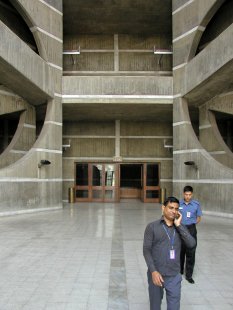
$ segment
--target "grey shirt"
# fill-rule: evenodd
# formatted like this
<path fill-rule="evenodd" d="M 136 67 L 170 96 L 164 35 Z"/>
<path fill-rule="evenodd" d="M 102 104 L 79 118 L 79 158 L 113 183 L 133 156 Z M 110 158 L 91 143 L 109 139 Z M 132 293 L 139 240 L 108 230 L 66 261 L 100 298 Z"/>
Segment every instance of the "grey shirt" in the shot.
<path fill-rule="evenodd" d="M 173 276 L 177 275 L 180 271 L 180 260 L 181 238 L 185 244 L 188 248 L 192 248 L 196 245 L 196 241 L 190 234 L 186 227 L 181 224 L 177 228 L 175 225 L 171 226 L 167 226 L 162 216 L 161 219 L 153 222 L 147 225 L 144 236 L 143 253 L 146 263 L 150 272 L 157 271 L 164 276 Z M 173 244 L 173 248 L 175 251 L 175 258 L 173 259 L 170 258 L 170 251 L 172 248 L 172 242 Z"/>

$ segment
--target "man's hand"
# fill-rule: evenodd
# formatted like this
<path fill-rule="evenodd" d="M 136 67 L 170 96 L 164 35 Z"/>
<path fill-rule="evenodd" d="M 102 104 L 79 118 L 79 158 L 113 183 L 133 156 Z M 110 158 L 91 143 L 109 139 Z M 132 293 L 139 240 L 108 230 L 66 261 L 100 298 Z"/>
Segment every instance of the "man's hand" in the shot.
<path fill-rule="evenodd" d="M 179 212 L 178 211 L 177 216 L 174 220 L 174 224 L 177 228 L 181 223 L 182 217 L 182 214 Z"/>
<path fill-rule="evenodd" d="M 164 281 L 160 273 L 156 271 L 155 271 L 153 272 L 152 273 L 152 280 L 155 285 L 158 286 L 162 287 Z"/>

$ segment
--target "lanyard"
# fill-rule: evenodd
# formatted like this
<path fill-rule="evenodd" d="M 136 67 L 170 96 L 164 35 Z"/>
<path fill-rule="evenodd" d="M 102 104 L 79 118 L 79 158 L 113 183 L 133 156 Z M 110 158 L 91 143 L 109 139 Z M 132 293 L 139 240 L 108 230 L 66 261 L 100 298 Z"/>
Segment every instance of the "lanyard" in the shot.
<path fill-rule="evenodd" d="M 175 238 L 175 228 L 174 230 L 172 238 L 172 240 L 169 234 L 167 229 L 163 223 L 163 227 L 167 235 L 171 245 L 172 249 L 173 249 Z"/>

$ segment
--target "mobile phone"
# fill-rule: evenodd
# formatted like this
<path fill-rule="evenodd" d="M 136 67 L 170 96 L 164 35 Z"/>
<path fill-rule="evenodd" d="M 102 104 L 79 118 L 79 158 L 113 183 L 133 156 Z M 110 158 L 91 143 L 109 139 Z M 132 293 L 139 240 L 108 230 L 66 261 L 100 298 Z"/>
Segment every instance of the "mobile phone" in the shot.
<path fill-rule="evenodd" d="M 180 215 L 179 212 L 176 216 L 176 219 L 179 219 Z"/>

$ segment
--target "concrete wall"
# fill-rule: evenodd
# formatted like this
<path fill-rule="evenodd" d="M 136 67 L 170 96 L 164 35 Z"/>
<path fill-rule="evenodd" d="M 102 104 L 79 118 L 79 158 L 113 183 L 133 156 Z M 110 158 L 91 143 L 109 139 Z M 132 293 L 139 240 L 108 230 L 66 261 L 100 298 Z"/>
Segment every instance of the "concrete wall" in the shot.
<path fill-rule="evenodd" d="M 174 148 L 173 155 L 173 191 L 175 195 L 180 196 L 184 185 L 190 184 L 194 187 L 195 197 L 201 201 L 204 210 L 227 213 L 232 213 L 233 211 L 231 200 L 233 180 L 233 170 L 226 166 L 220 163 L 203 148 L 198 139 L 192 127 L 189 114 L 189 108 L 202 105 L 215 96 L 226 91 L 231 91 L 231 87 L 229 76 L 232 76 L 232 46 L 231 42 L 232 34 L 232 25 L 225 30 L 195 57 L 197 47 L 202 34 L 209 21 L 218 10 L 223 1 L 202 1 L 196 0 L 191 2 L 185 1 L 173 1 L 173 40 L 174 56 L 173 60 L 174 86 L 173 133 Z M 195 166 L 188 166 L 183 163 L 187 161 L 195 161 Z M 214 141 L 212 140 L 214 148 Z"/>
<path fill-rule="evenodd" d="M 71 145 L 67 148 L 63 148 L 63 200 L 67 201 L 68 197 L 68 188 L 74 185 L 75 162 L 90 162 L 95 161 L 104 162 L 112 162 L 115 155 L 115 121 L 108 122 L 110 121 L 100 122 L 86 121 L 84 122 L 64 122 L 63 129 L 63 145 Z"/>
<path fill-rule="evenodd" d="M 38 138 L 31 148 L 27 152 L 23 157 L 7 167 L 0 169 L 1 197 L 0 208 L 7 212 L 25 209 L 45 208 L 61 207 L 62 177 L 62 117 L 61 94 L 62 60 L 62 13 L 51 4 L 34 0 L 18 0 L 13 2 L 18 11 L 24 19 L 33 35 L 39 51 L 39 56 L 34 52 L 2 22 L 0 22 L 1 32 L 1 41 L 5 43 L 1 45 L 0 55 L 1 61 L 1 82 L 16 94 L 20 96 L 25 100 L 27 105 L 33 109 L 35 105 L 47 104 L 47 110 L 44 125 Z M 38 169 L 38 163 L 43 159 L 47 159 L 52 163 L 48 166 L 43 166 Z M 13 105 L 10 112 L 14 112 Z M 16 144 L 20 141 L 19 135 Z"/>
<path fill-rule="evenodd" d="M 64 74 L 76 74 L 80 75 L 86 72 L 94 74 L 120 73 L 139 72 L 159 72 L 164 71 L 171 72 L 172 66 L 172 55 L 154 55 L 154 47 L 157 49 L 170 49 L 170 38 L 157 35 L 158 36 L 143 36 L 117 34 L 113 35 L 70 35 L 65 36 L 64 45 L 64 50 L 68 51 L 73 50 L 80 50 L 80 55 L 64 55 Z"/>
<path fill-rule="evenodd" d="M 63 200 L 67 200 L 68 188 L 74 185 L 75 162 L 114 162 L 116 157 L 120 157 L 122 163 L 133 162 L 155 162 L 160 164 L 160 177 L 161 181 L 160 186 L 166 188 L 168 195 L 171 195 L 172 175 L 172 153 L 169 149 L 164 147 L 164 140 L 172 142 L 172 129 L 171 124 L 167 123 L 133 121 L 118 121 L 116 122 L 93 122 L 89 121 L 81 122 L 65 122 L 63 130 L 63 145 L 70 145 L 70 147 L 64 147 L 63 152 Z"/>
<path fill-rule="evenodd" d="M 139 95 L 143 96 L 150 95 L 157 95 L 158 97 L 157 99 L 159 103 L 159 96 L 163 99 L 162 97 L 167 96 L 164 101 L 169 101 L 169 95 L 172 100 L 172 77 L 150 76 L 107 76 L 67 76 L 63 78 L 63 102 L 72 102 L 72 95 L 77 95 L 76 98 L 77 100 L 79 98 L 77 96 L 100 95 Z"/>
<path fill-rule="evenodd" d="M 231 150 L 225 142 L 219 130 L 214 112 L 218 112 L 225 113 L 229 115 L 233 115 L 233 98 L 232 94 L 225 94 L 214 98 L 199 108 L 200 112 L 200 122 L 199 131 L 200 129 L 199 139 L 202 146 L 208 151 L 211 156 L 224 165 L 232 169 L 233 169 L 233 154 Z M 232 135 L 228 139 L 232 140 Z"/>

